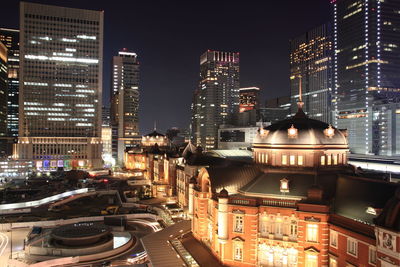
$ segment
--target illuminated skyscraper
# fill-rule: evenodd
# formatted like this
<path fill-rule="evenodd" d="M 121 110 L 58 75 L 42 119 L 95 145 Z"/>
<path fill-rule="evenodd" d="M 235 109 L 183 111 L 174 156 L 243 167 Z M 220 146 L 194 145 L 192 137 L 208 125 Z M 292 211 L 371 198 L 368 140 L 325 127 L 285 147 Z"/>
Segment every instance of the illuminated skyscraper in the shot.
<path fill-rule="evenodd" d="M 125 149 L 131 147 L 135 144 L 140 143 L 141 137 L 139 137 L 139 63 L 137 59 L 137 54 L 128 51 L 125 49 L 119 52 L 118 55 L 113 57 L 111 94 L 112 100 L 111 114 L 112 126 L 114 128 L 113 141 L 113 154 L 120 164 L 123 162 Z"/>
<path fill-rule="evenodd" d="M 243 112 L 259 108 L 259 95 L 260 89 L 257 87 L 247 87 L 245 88 L 240 88 L 239 91 L 239 112 Z"/>
<path fill-rule="evenodd" d="M 200 78 L 199 89 L 195 96 L 194 102 L 197 108 L 194 109 L 197 113 L 192 122 L 192 131 L 193 137 L 196 145 L 200 145 L 207 149 L 217 148 L 217 143 L 218 129 L 221 124 L 227 124 L 232 122 L 239 111 L 239 53 L 212 51 L 209 50 L 200 56 Z M 198 125 L 198 129 L 193 129 L 194 125 Z"/>
<path fill-rule="evenodd" d="M 19 30 L 12 29 L 0 28 L 0 41 L 7 47 L 8 51 L 8 75 L 7 110 L 7 126 L 8 136 L 14 137 L 18 137 L 18 130 L 19 104 L 18 106 L 19 100 Z"/>
<path fill-rule="evenodd" d="M 296 38 L 290 40 L 290 77 L 291 99 L 291 112 L 293 116 L 297 110 L 297 104 L 299 96 L 299 82 L 301 79 L 303 92 L 302 97 L 304 104 L 304 112 L 311 118 L 321 120 L 328 123 L 331 123 L 331 101 L 332 79 L 332 43 L 329 24 L 325 24 L 311 30 Z"/>
<path fill-rule="evenodd" d="M 389 128 L 387 124 L 379 119 L 385 117 L 380 114 L 383 110 L 380 106 L 392 103 L 398 103 L 400 99 L 400 80 L 399 76 L 400 70 L 400 29 L 400 0 L 338 0 L 333 2 L 334 22 L 334 92 L 333 107 L 335 112 L 334 123 L 338 128 L 344 128 L 348 129 L 350 149 L 351 153 L 389 155 L 396 154 L 395 150 L 387 145 L 388 133 L 399 143 L 399 127 Z"/>
<path fill-rule="evenodd" d="M 34 160 L 37 168 L 41 170 L 51 170 L 60 167 L 70 168 L 81 167 L 101 166 L 101 119 L 103 40 L 103 12 L 21 2 L 20 9 L 20 52 L 19 137 L 16 154 L 21 159 Z"/>
<path fill-rule="evenodd" d="M 6 153 L 6 146 L 7 142 L 5 138 L 7 134 L 7 85 L 8 87 L 7 81 L 8 69 L 7 65 L 8 59 L 8 50 L 6 46 L 0 41 L 0 156 L 4 156 Z"/>

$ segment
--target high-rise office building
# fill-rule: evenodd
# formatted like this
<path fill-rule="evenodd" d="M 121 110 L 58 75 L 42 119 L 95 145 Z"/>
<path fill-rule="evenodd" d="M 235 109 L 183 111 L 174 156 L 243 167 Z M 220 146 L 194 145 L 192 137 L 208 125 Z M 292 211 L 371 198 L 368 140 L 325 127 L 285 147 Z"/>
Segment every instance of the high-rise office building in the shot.
<path fill-rule="evenodd" d="M 101 167 L 101 120 L 103 41 L 103 12 L 38 4 L 25 2 L 21 2 L 20 9 L 20 56 L 19 137 L 15 155 L 20 159 L 34 160 L 38 170 L 53 170 L 61 167 L 68 168 Z"/>
<path fill-rule="evenodd" d="M 104 106 L 102 108 L 102 126 L 110 126 L 111 124 L 111 120 L 110 107 Z"/>
<path fill-rule="evenodd" d="M 193 94 L 191 106 L 191 114 L 190 133 L 190 140 L 195 144 L 199 145 L 200 139 L 198 139 L 200 137 L 200 114 L 201 106 L 199 94 L 199 89 L 196 89 Z M 198 142 L 197 139 L 199 140 Z"/>
<path fill-rule="evenodd" d="M 112 76 L 111 93 L 112 101 L 111 113 L 112 127 L 114 128 L 113 141 L 113 154 L 119 164 L 123 163 L 125 149 L 132 147 L 136 144 L 140 143 L 141 139 L 139 136 L 139 81 L 139 63 L 136 53 L 130 52 L 126 49 L 121 50 L 118 55 L 113 57 L 112 64 Z"/>
<path fill-rule="evenodd" d="M 7 81 L 8 71 L 8 50 L 6 46 L 0 41 L 0 156 L 6 156 L 6 148 L 7 140 L 5 139 L 7 134 L 7 89 L 8 85 Z"/>
<path fill-rule="evenodd" d="M 347 128 L 351 153 L 388 155 L 395 153 L 389 148 L 380 149 L 387 141 L 384 133 L 388 131 L 387 126 L 384 121 L 379 122 L 379 117 L 377 105 L 396 103 L 400 101 L 400 60 L 399 56 L 400 52 L 400 21 L 399 17 L 400 7 L 400 1 L 396 0 L 339 0 L 333 1 L 334 23 L 334 92 L 333 107 L 335 112 L 334 123 L 338 128 Z"/>
<path fill-rule="evenodd" d="M 197 105 L 191 109 L 199 113 L 193 116 L 192 129 L 193 137 L 196 145 L 200 145 L 207 149 L 217 148 L 218 130 L 219 126 L 223 124 L 228 124 L 232 122 L 239 111 L 239 53 L 224 52 L 207 50 L 200 58 L 200 79 L 199 88 L 195 95 L 193 102 Z"/>
<path fill-rule="evenodd" d="M 260 88 L 256 87 L 247 87 L 245 88 L 240 88 L 239 91 L 239 112 L 243 112 L 259 108 L 259 98 Z"/>
<path fill-rule="evenodd" d="M 7 47 L 8 51 L 8 82 L 7 103 L 7 126 L 8 136 L 13 137 L 17 137 L 18 135 L 19 99 L 19 30 L 14 29 L 0 28 L 0 41 Z"/>
<path fill-rule="evenodd" d="M 291 101 L 291 112 L 293 116 L 297 111 L 297 104 L 299 97 L 299 83 L 301 80 L 302 90 L 302 97 L 304 104 L 304 112 L 311 118 L 321 120 L 330 124 L 332 115 L 331 110 L 332 71 L 333 50 L 332 49 L 331 29 L 330 24 L 324 24 L 290 40 L 290 79 Z"/>

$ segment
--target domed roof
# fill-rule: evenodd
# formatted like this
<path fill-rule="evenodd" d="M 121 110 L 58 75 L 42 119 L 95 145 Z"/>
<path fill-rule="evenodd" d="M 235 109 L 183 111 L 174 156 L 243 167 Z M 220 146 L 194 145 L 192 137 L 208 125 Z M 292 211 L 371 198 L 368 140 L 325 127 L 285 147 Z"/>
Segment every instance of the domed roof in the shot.
<path fill-rule="evenodd" d="M 341 131 L 324 122 L 308 118 L 300 108 L 296 115 L 288 119 L 280 121 L 260 130 L 254 140 L 254 144 L 279 145 L 341 145 L 347 146 L 348 144 L 347 139 Z"/>
<path fill-rule="evenodd" d="M 155 130 L 154 131 L 144 136 L 148 137 L 146 136 L 151 137 L 164 137 L 164 135 L 160 133 Z"/>

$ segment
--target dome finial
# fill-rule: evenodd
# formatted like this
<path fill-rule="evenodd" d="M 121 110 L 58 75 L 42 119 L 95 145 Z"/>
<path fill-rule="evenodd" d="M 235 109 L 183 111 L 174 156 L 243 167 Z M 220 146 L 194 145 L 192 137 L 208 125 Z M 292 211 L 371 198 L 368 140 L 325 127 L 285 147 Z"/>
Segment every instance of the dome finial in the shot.
<path fill-rule="evenodd" d="M 299 98 L 297 103 L 298 107 L 299 110 L 303 108 L 304 102 L 302 100 L 302 77 L 301 75 L 297 76 L 299 77 Z"/>
<path fill-rule="evenodd" d="M 303 110 L 304 102 L 302 100 L 302 76 L 300 75 L 298 76 L 299 80 L 299 98 L 297 103 L 298 109 L 298 110 L 294 117 L 297 118 L 305 118 L 307 117 Z"/>

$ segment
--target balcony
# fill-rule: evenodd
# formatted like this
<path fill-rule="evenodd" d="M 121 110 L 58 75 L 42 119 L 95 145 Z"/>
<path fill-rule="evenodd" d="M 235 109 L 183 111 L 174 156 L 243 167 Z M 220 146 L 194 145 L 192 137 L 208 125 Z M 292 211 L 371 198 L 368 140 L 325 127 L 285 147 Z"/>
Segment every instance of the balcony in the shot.
<path fill-rule="evenodd" d="M 276 240 L 288 242 L 297 242 L 297 236 L 292 236 L 280 234 L 263 233 L 259 232 L 261 233 L 258 233 L 258 237 L 261 238 L 271 240 Z"/>

